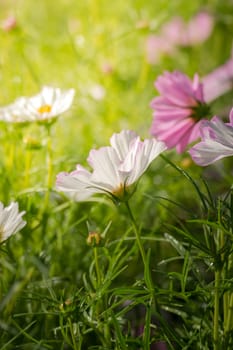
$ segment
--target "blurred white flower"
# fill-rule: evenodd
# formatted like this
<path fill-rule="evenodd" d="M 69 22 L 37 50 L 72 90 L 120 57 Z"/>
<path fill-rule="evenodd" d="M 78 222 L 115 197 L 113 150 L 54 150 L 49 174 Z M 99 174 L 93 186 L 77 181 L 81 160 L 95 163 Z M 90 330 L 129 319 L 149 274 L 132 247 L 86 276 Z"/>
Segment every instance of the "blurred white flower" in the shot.
<path fill-rule="evenodd" d="M 86 41 L 84 36 L 82 35 L 77 35 L 75 38 L 75 43 L 79 48 L 83 48 L 85 44 Z"/>
<path fill-rule="evenodd" d="M 0 242 L 2 242 L 6 240 L 12 235 L 16 233 L 23 228 L 26 224 L 26 223 L 22 218 L 22 217 L 25 213 L 25 211 L 19 212 L 18 206 L 18 202 L 12 202 L 9 206 L 5 207 L 4 207 L 2 203 L 0 201 Z"/>
<path fill-rule="evenodd" d="M 47 86 L 44 86 L 39 94 L 31 97 L 23 97 L 19 98 L 13 103 L 5 107 L 0 108 L 0 120 L 7 122 L 14 122 L 23 123 L 37 121 L 45 121 L 50 120 L 57 117 L 69 109 L 73 101 L 75 90 L 71 89 L 63 91 L 60 89 Z"/>
<path fill-rule="evenodd" d="M 93 86 L 92 86 L 90 90 L 90 94 L 92 97 L 94 99 L 98 101 L 102 100 L 102 98 L 103 100 L 106 94 L 106 91 L 104 87 L 101 85 L 97 84 Z"/>
<path fill-rule="evenodd" d="M 58 174 L 56 183 L 57 189 L 64 192 L 73 199 L 77 201 L 83 201 L 95 194 L 108 194 L 112 198 L 120 200 L 124 200 L 131 196 L 135 188 L 130 188 L 142 175 L 146 170 L 152 161 L 162 152 L 166 149 L 165 143 L 152 139 L 148 139 L 141 141 L 139 136 L 134 131 L 124 130 L 119 133 L 112 136 L 110 140 L 111 146 L 101 148 L 97 150 L 94 149 L 90 151 L 88 159 L 89 165 L 93 168 L 93 172 L 90 172 L 78 164 L 76 170 L 70 173 L 62 173 Z"/>
<path fill-rule="evenodd" d="M 14 103 L 11 104 L 4 107 L 0 107 L 0 121 L 12 123 L 24 123 L 28 122 L 33 121 L 33 117 L 29 118 L 28 116 L 23 115 L 23 113 L 19 105 L 19 104 L 14 102 Z"/>

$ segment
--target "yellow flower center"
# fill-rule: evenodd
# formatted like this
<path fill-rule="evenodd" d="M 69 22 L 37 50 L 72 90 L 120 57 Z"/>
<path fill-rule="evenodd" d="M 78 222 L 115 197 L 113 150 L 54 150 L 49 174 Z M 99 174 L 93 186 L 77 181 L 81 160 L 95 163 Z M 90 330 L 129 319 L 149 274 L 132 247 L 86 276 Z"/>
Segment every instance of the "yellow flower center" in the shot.
<path fill-rule="evenodd" d="M 46 105 L 43 105 L 36 110 L 41 114 L 46 113 L 52 112 L 51 111 L 52 107 L 50 105 L 44 104 Z"/>
<path fill-rule="evenodd" d="M 124 183 L 121 183 L 118 188 L 113 191 L 112 192 L 113 196 L 117 197 L 119 199 L 123 199 L 125 195 L 126 191 L 126 188 Z"/>

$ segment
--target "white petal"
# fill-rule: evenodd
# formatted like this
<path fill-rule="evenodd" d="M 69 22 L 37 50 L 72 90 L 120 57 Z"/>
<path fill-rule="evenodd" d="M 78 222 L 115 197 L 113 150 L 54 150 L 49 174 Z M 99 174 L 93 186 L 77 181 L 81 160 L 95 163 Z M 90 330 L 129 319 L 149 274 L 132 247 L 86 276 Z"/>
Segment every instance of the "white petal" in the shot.
<path fill-rule="evenodd" d="M 202 166 L 208 165 L 224 157 L 233 155 L 233 127 L 228 124 L 224 124 L 219 118 L 215 117 L 210 121 L 206 121 L 201 124 L 201 133 L 202 141 L 191 148 L 189 152 L 196 163 Z"/>
<path fill-rule="evenodd" d="M 93 173 L 91 179 L 92 183 L 99 187 L 107 190 L 108 191 L 114 190 L 120 186 L 122 182 L 122 178 L 118 171 L 119 163 L 120 165 L 120 160 L 117 153 L 114 148 L 110 147 L 103 147 L 97 150 L 91 150 L 89 154 L 88 160 L 89 164 L 93 167 Z"/>
<path fill-rule="evenodd" d="M 76 169 L 76 170 L 71 173 L 66 173 L 64 172 L 57 175 L 56 186 L 57 190 L 65 192 L 68 196 L 77 201 L 81 201 L 87 199 L 97 192 L 95 188 L 93 188 L 91 183 L 90 180 L 91 173 L 86 170 L 86 169 L 79 165 L 78 165 Z"/>
<path fill-rule="evenodd" d="M 7 208 L 6 206 L 3 210 L 3 206 L 1 202 L 0 209 L 0 223 L 1 241 L 4 241 L 9 237 L 17 232 L 26 225 L 26 223 L 22 218 L 22 217 L 25 213 L 24 211 L 20 212 L 19 213 L 18 207 L 18 203 L 14 202 L 12 202 Z"/>
<path fill-rule="evenodd" d="M 222 144 L 217 142 L 214 140 L 208 139 L 210 140 L 203 141 L 199 143 L 190 149 L 189 153 L 190 153 L 193 159 L 197 164 L 202 166 L 206 166 L 213 163 L 218 160 L 227 156 L 232 156 L 233 154 L 233 145 L 232 143 L 232 147 L 228 147 Z"/>
<path fill-rule="evenodd" d="M 208 127 L 204 127 L 203 134 L 205 140 L 206 137 L 211 138 L 211 134 L 210 130 L 212 130 L 213 131 L 215 140 L 223 145 L 227 147 L 232 148 L 233 144 L 233 127 L 229 125 L 225 124 L 219 119 L 216 117 L 209 122 L 206 123 L 208 123 Z M 206 134 L 205 132 L 206 129 Z"/>
<path fill-rule="evenodd" d="M 130 171 L 127 181 L 128 185 L 132 184 L 137 181 L 140 177 L 146 170 L 152 161 L 162 152 L 168 147 L 162 142 L 158 141 L 154 139 L 148 139 L 143 142 L 137 140 L 133 145 L 124 162 L 121 166 L 119 170 L 125 172 Z"/>
<path fill-rule="evenodd" d="M 136 138 L 138 137 L 136 133 L 133 131 L 128 130 L 124 130 L 119 133 L 117 133 L 113 134 L 110 140 L 110 142 L 112 146 L 116 151 L 120 160 L 124 160 L 126 156 L 129 151 L 131 142 Z"/>

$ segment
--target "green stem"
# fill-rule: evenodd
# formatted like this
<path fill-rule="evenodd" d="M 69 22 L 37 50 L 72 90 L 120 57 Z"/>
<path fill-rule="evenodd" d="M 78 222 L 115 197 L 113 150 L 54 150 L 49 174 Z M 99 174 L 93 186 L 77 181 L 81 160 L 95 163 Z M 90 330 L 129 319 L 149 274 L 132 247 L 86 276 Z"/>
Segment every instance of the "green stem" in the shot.
<path fill-rule="evenodd" d="M 25 163 L 25 173 L 24 184 L 24 188 L 28 188 L 29 184 L 30 173 L 31 161 L 32 157 L 31 156 L 31 150 L 26 150 Z"/>
<path fill-rule="evenodd" d="M 229 309 L 228 311 L 229 305 L 229 293 L 230 292 L 226 291 L 223 296 L 223 310 L 224 326 L 224 333 L 227 332 L 227 325 L 229 314 Z M 223 276 L 223 279 L 225 279 L 225 276 Z"/>
<path fill-rule="evenodd" d="M 224 333 L 226 329 L 226 325 L 228 317 L 228 311 L 229 297 L 229 293 L 227 290 L 223 295 L 223 321 Z M 224 240 L 225 239 L 224 234 L 225 233 L 221 232 L 219 234 L 219 240 L 220 244 L 219 249 L 223 248 L 225 243 Z M 227 265 L 224 265 L 221 271 L 221 277 L 223 281 L 225 281 L 227 274 Z M 224 251 L 221 255 L 221 260 L 224 261 L 225 259 L 225 255 Z"/>
<path fill-rule="evenodd" d="M 68 319 L 70 331 L 73 345 L 73 349 L 75 350 L 79 350 L 78 349 L 76 342 L 74 333 L 73 326 L 71 319 L 70 318 Z"/>
<path fill-rule="evenodd" d="M 95 264 L 97 279 L 97 286 L 100 286 L 101 282 L 101 274 L 99 264 L 98 253 L 97 249 L 99 248 L 95 247 L 93 248 L 94 250 L 94 254 Z"/>
<path fill-rule="evenodd" d="M 144 267 L 144 274 L 145 282 L 152 295 L 154 294 L 154 289 L 151 276 L 150 270 L 148 266 L 147 267 L 147 262 L 146 255 L 143 244 L 142 243 L 139 230 L 130 207 L 128 201 L 126 201 L 125 204 L 128 211 L 129 216 L 133 226 L 137 243 L 142 259 Z M 146 277 L 147 275 L 147 279 Z"/>
<path fill-rule="evenodd" d="M 151 319 L 151 310 L 152 298 L 146 307 L 146 311 L 145 324 L 143 337 L 144 347 L 145 350 L 150 350 L 150 343 Z"/>
<path fill-rule="evenodd" d="M 214 346 L 214 350 L 220 350 L 219 345 L 219 306 L 220 288 L 220 282 L 221 272 L 220 270 L 216 270 L 215 273 L 215 285 L 214 304 L 214 315 L 213 334 Z"/>
<path fill-rule="evenodd" d="M 100 336 L 107 349 L 111 347 L 110 346 L 109 342 L 111 338 L 110 329 L 109 330 L 108 314 L 106 313 L 107 307 L 107 301 L 106 294 L 105 294 L 97 301 L 96 305 L 97 319 L 103 315 L 104 319 L 103 321 L 103 325 L 102 334 L 100 332 Z M 98 247 L 94 247 L 94 256 L 96 272 L 97 280 L 96 287 L 96 291 L 101 287 L 102 279 L 102 275 L 99 264 L 98 249 Z M 103 333 L 103 338 L 102 336 Z"/>
<path fill-rule="evenodd" d="M 7 153 L 8 153 L 7 158 L 7 167 L 9 171 L 9 173 L 11 172 L 13 167 L 15 156 L 15 143 L 13 142 L 11 142 L 9 146 L 10 149 L 9 150 Z"/>
<path fill-rule="evenodd" d="M 47 135 L 47 152 L 46 156 L 47 170 L 47 189 L 45 199 L 45 207 L 47 208 L 48 206 L 49 198 L 52 185 L 52 149 L 51 130 L 51 125 L 46 125 Z"/>
<path fill-rule="evenodd" d="M 129 215 L 130 218 L 134 229 L 136 240 L 140 251 L 144 266 L 144 269 L 146 269 L 146 256 L 144 248 L 142 243 L 141 240 L 140 234 L 135 220 L 130 207 L 128 201 L 126 201 L 125 204 L 127 208 Z"/>
<path fill-rule="evenodd" d="M 153 285 L 150 270 L 148 265 L 147 267 L 147 262 L 146 255 L 143 244 L 142 245 L 140 234 L 135 220 L 128 201 L 126 201 L 125 204 L 127 208 L 134 230 L 136 239 L 141 255 L 144 267 L 144 277 L 146 285 L 150 292 L 151 298 L 150 303 L 147 307 L 146 317 L 146 321 L 144 329 L 143 341 L 144 347 L 142 347 L 146 350 L 150 350 L 150 340 L 151 332 L 150 328 L 151 316 L 151 307 L 152 301 L 154 298 L 154 289 Z"/>
<path fill-rule="evenodd" d="M 228 316 L 227 318 L 225 331 L 228 332 L 232 330 L 233 328 L 233 293 L 231 293 L 231 296 L 230 294 L 228 301 L 229 299 L 228 310 Z"/>

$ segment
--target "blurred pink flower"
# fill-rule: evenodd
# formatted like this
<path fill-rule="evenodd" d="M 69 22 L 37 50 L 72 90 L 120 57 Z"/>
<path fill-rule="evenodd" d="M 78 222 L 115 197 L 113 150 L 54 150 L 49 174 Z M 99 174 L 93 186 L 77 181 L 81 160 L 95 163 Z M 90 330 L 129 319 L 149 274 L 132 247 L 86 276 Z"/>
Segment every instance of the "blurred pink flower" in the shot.
<path fill-rule="evenodd" d="M 177 47 L 190 46 L 194 46 L 202 43 L 207 40 L 211 33 L 213 29 L 214 24 L 214 20 L 213 16 L 206 12 L 203 11 L 198 13 L 198 14 L 191 18 L 189 22 L 185 22 L 182 17 L 176 16 L 166 23 L 161 27 L 161 31 L 156 35 L 150 35 L 146 40 L 145 46 L 146 56 L 148 63 L 153 64 L 159 62 L 159 61 L 163 55 L 173 55 Z"/>
<path fill-rule="evenodd" d="M 229 91 L 233 88 L 233 58 L 230 58 L 230 59 L 220 66 L 202 78 L 204 94 L 204 97 L 207 102 L 210 102 Z"/>
<path fill-rule="evenodd" d="M 177 16 L 175 17 L 174 17 L 168 22 L 163 25 L 161 29 L 161 37 L 162 37 L 164 41 L 170 42 L 170 44 L 176 46 L 183 45 L 183 37 L 186 29 L 184 20 L 181 17 Z"/>
<path fill-rule="evenodd" d="M 161 57 L 164 55 L 170 55 L 174 52 L 175 48 L 174 47 L 169 40 L 164 40 L 163 36 L 155 35 L 150 35 L 146 40 L 145 47 L 147 62 L 150 64 L 154 64 L 160 61 Z"/>
<path fill-rule="evenodd" d="M 205 12 L 201 12 L 191 18 L 189 22 L 185 22 L 182 18 L 178 16 L 173 18 L 170 22 L 166 23 L 162 28 L 161 33 L 165 40 L 169 41 L 175 45 L 180 46 L 193 46 L 205 42 L 211 34 L 214 24 L 214 19 L 209 13 Z"/>
<path fill-rule="evenodd" d="M 76 170 L 70 173 L 62 173 L 58 174 L 56 184 L 58 190 L 65 192 L 68 196 L 77 201 L 87 200 L 95 194 L 106 194 L 115 199 L 122 200 L 129 197 L 133 192 L 132 186 L 142 175 L 146 170 L 152 161 L 162 152 L 166 149 L 165 144 L 154 139 L 149 139 L 141 141 L 139 137 L 134 131 L 124 130 L 117 134 L 113 134 L 110 141 L 111 146 L 103 147 L 98 150 L 91 150 L 89 154 L 88 161 L 89 165 L 93 168 L 93 172 L 90 172 L 78 164 Z"/>
<path fill-rule="evenodd" d="M 185 31 L 184 41 L 183 45 L 188 46 L 193 46 L 202 43 L 208 39 L 212 32 L 214 25 L 214 19 L 209 13 L 205 12 L 200 12 L 195 16 L 188 22 L 187 27 Z"/>
<path fill-rule="evenodd" d="M 113 64 L 109 63 L 111 62 L 106 61 L 104 62 L 103 62 L 100 68 L 101 72 L 105 74 L 106 75 L 110 75 L 114 72 L 114 68 Z"/>
<path fill-rule="evenodd" d="M 17 27 L 17 21 L 15 17 L 16 16 L 11 15 L 8 17 L 2 22 L 1 27 L 4 30 L 2 31 L 8 32 Z"/>
<path fill-rule="evenodd" d="M 214 117 L 211 121 L 203 121 L 200 129 L 201 133 L 201 141 L 190 149 L 189 152 L 191 154 L 192 158 L 198 165 L 205 166 L 210 164 L 222 158 L 233 155 L 233 108 L 230 113 L 230 123 L 225 124 L 218 117 Z"/>
<path fill-rule="evenodd" d="M 199 81 L 198 75 L 195 75 L 193 81 L 181 72 L 176 71 L 171 73 L 167 72 L 157 78 L 155 85 L 161 96 L 156 97 L 151 101 L 151 106 L 154 111 L 153 116 L 153 120 L 151 128 L 151 134 L 160 140 L 165 142 L 168 148 L 176 147 L 177 152 L 180 153 L 184 151 L 187 145 L 197 139 L 200 134 L 200 120 L 209 114 L 209 108 L 206 104 L 203 97 L 203 89 L 202 85 Z"/>

